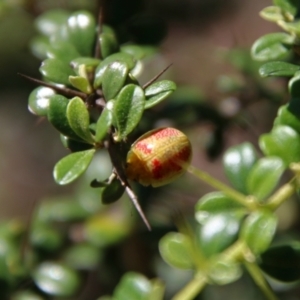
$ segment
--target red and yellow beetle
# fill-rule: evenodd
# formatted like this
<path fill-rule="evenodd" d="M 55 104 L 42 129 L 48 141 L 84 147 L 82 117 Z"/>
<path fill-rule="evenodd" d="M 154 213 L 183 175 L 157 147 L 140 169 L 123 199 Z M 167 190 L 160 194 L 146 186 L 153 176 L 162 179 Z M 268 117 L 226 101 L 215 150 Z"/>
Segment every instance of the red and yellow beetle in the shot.
<path fill-rule="evenodd" d="M 145 186 L 151 185 L 154 187 L 162 186 L 171 182 L 177 178 L 185 172 L 185 167 L 190 163 L 192 155 L 192 150 L 190 142 L 186 135 L 174 128 L 165 127 L 152 130 L 146 133 L 133 143 L 130 150 L 127 155 L 127 162 L 126 173 L 129 179 L 134 180 Z"/>

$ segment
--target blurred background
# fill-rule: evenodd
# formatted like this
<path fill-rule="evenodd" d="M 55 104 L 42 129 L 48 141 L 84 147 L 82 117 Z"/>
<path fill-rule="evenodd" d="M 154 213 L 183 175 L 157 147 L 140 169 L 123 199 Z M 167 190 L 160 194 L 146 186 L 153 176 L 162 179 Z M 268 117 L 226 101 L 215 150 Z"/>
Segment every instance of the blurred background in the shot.
<path fill-rule="evenodd" d="M 194 153 L 193 165 L 209 172 L 213 176 L 226 181 L 222 167 L 222 152 L 230 146 L 246 141 L 256 144 L 260 134 L 270 130 L 279 105 L 286 101 L 285 82 L 281 80 L 261 80 L 257 74 L 258 64 L 251 60 L 249 49 L 255 40 L 263 34 L 279 30 L 276 26 L 260 18 L 258 14 L 261 9 L 272 4 L 271 0 L 113 0 L 106 2 L 104 21 L 116 29 L 120 42 L 132 41 L 158 46 L 160 52 L 145 62 L 147 72 L 140 77 L 143 84 L 166 66 L 172 64 L 165 77 L 176 82 L 179 90 L 163 104 L 145 116 L 145 127 L 170 125 L 180 128 L 191 138 Z M 39 79 L 40 61 L 32 55 L 29 44 L 36 33 L 34 25 L 34 18 L 48 9 L 57 8 L 70 10 L 87 9 L 97 16 L 100 1 L 92 0 L 0 0 L 0 173 L 0 220 L 20 218 L 27 221 L 37 204 L 45 199 L 78 192 L 78 182 L 66 187 L 59 186 L 54 183 L 52 172 L 54 164 L 68 152 L 62 145 L 57 132 L 47 121 L 31 115 L 27 109 L 28 96 L 35 85 L 17 75 L 23 73 Z M 195 202 L 211 189 L 188 174 L 182 179 L 171 185 L 157 190 L 136 186 L 151 224 L 166 226 L 148 236 L 147 249 L 141 234 L 130 236 L 122 245 L 120 250 L 112 249 L 108 257 L 122 261 L 120 274 L 128 270 L 136 270 L 153 277 L 158 272 L 162 277 L 170 270 L 158 263 L 153 272 L 153 255 L 149 254 L 156 246 L 157 237 L 174 227 L 171 220 L 177 212 L 192 216 Z M 244 285 L 254 285 L 248 277 L 232 291 L 231 286 L 205 291 L 207 299 L 217 299 L 226 293 L 228 299 L 239 299 L 239 293 L 244 293 L 244 299 L 264 299 L 253 292 L 245 296 Z M 294 204 L 290 201 L 289 208 L 283 208 L 282 216 L 289 214 L 289 218 L 283 217 L 282 229 L 296 224 Z M 168 280 L 170 284 L 169 294 L 187 279 L 175 272 Z M 124 204 L 134 215 L 132 205 L 126 199 Z M 142 264 L 148 260 L 149 264 Z M 116 283 L 112 282 L 110 288 Z"/>

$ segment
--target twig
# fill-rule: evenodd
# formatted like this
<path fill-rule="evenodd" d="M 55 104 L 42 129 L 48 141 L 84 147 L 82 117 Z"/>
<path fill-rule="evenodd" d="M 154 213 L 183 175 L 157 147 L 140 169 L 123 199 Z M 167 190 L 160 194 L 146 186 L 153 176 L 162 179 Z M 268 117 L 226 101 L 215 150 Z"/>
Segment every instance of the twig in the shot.
<path fill-rule="evenodd" d="M 63 95 L 70 97 L 71 96 L 77 96 L 83 99 L 84 101 L 87 97 L 87 94 L 67 88 L 62 88 L 49 83 L 47 83 L 43 81 L 29 76 L 21 73 L 16 73 L 19 75 L 33 82 L 38 84 L 52 89 L 58 92 Z"/>
<path fill-rule="evenodd" d="M 144 84 L 142 88 L 145 89 L 149 86 L 155 81 L 164 73 L 173 65 L 171 64 L 169 65 L 154 77 L 149 81 L 145 84 Z"/>

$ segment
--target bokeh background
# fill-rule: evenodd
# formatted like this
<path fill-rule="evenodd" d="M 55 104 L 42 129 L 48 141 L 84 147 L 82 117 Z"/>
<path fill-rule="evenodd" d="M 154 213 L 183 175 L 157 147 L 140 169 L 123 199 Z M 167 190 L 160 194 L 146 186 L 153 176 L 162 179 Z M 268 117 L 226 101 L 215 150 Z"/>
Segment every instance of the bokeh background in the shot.
<path fill-rule="evenodd" d="M 179 90 L 165 105 L 152 112 L 155 116 L 155 126 L 164 125 L 174 125 L 185 131 L 191 139 L 194 151 L 193 164 L 226 182 L 222 167 L 222 152 L 230 146 L 246 141 L 252 141 L 255 145 L 260 134 L 270 129 L 279 104 L 286 102 L 285 81 L 265 81 L 266 89 L 271 96 L 268 100 L 265 94 L 257 92 L 257 85 L 261 81 L 244 70 L 258 67 L 250 58 L 249 50 L 254 41 L 263 34 L 278 30 L 276 26 L 260 18 L 258 14 L 261 9 L 272 4 L 271 0 L 112 0 L 107 2 L 105 20 L 117 30 L 120 39 L 126 41 L 130 39 L 144 43 L 151 43 L 159 46 L 161 52 L 147 62 L 147 71 L 140 79 L 145 82 L 169 64 L 173 63 L 165 76 L 178 84 Z M 71 10 L 86 9 L 97 15 L 99 1 L 93 0 L 0 0 L 0 222 L 9 219 L 20 218 L 27 221 L 38 203 L 44 199 L 74 192 L 77 183 L 64 187 L 55 184 L 52 175 L 53 165 L 68 152 L 62 145 L 57 132 L 47 121 L 31 115 L 27 109 L 28 95 L 36 85 L 17 75 L 22 73 L 38 78 L 40 61 L 31 54 L 29 44 L 35 33 L 34 18 L 43 12 L 53 8 L 59 8 Z M 154 223 L 168 223 L 172 218 L 173 213 L 178 211 L 188 216 L 193 214 L 193 206 L 199 198 L 212 189 L 188 174 L 182 180 L 158 192 L 146 189 L 140 193 L 147 195 L 146 213 Z M 114 254 L 118 253 L 118 259 L 122 261 L 122 270 L 134 270 L 143 272 L 150 276 L 154 274 L 149 265 L 143 266 L 143 262 L 148 259 L 149 249 L 144 249 L 143 242 L 140 237 L 132 236 L 123 244 L 121 252 L 112 252 L 111 259 L 115 259 Z M 245 285 L 254 285 L 249 278 L 245 278 L 233 290 L 231 286 L 206 290 L 206 299 L 221 299 L 225 292 L 228 299 L 241 299 Z M 296 224 L 297 209 L 292 201 L 279 212 L 282 216 L 282 229 Z M 179 272 L 169 277 L 170 291 L 185 280 Z M 194 104 L 186 104 L 186 110 L 180 112 L 171 110 L 173 101 L 180 106 L 186 99 Z M 263 299 L 254 292 L 244 296 L 248 299 Z M 158 265 L 161 275 L 168 271 Z M 148 23 L 154 25 L 151 30 L 146 29 Z M 141 25 L 145 25 L 146 31 L 140 31 Z M 230 84 L 236 87 L 229 88 Z"/>

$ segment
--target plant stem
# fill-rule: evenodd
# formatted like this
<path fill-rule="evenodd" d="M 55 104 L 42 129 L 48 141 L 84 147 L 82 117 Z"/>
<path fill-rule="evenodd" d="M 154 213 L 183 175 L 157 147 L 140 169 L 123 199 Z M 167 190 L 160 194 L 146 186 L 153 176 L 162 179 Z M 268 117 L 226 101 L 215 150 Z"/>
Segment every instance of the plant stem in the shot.
<path fill-rule="evenodd" d="M 188 166 L 186 170 L 203 181 L 209 185 L 223 192 L 234 200 L 247 207 L 251 210 L 255 209 L 256 206 L 254 202 L 252 202 L 248 201 L 247 197 L 241 193 L 224 184 L 211 176 L 207 173 L 203 171 L 192 166 Z"/>
<path fill-rule="evenodd" d="M 206 284 L 206 279 L 204 275 L 200 273 L 197 273 L 193 279 L 179 292 L 171 299 L 174 300 L 191 300 L 195 298 L 201 291 L 205 286 Z"/>
<path fill-rule="evenodd" d="M 270 287 L 268 283 L 262 273 L 259 267 L 255 263 L 251 263 L 245 262 L 245 265 L 248 271 L 255 282 L 264 294 L 268 300 L 278 300 L 278 299 Z"/>
<path fill-rule="evenodd" d="M 276 210 L 279 206 L 293 195 L 296 191 L 295 177 L 291 181 L 285 184 L 281 187 L 268 199 L 267 203 L 267 207 L 273 210 Z"/>

